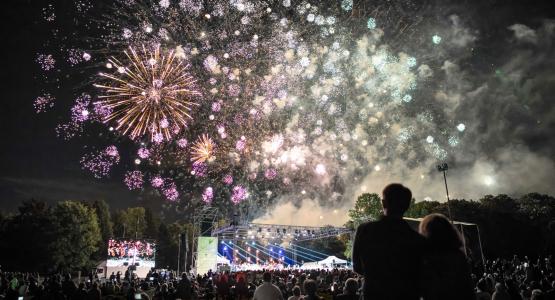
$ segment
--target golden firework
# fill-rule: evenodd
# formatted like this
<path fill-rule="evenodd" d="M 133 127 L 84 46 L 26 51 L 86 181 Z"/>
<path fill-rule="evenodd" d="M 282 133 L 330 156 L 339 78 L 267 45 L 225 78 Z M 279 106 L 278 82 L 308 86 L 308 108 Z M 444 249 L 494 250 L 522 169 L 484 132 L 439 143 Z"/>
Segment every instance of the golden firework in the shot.
<path fill-rule="evenodd" d="M 192 149 L 191 154 L 191 160 L 197 163 L 208 161 L 213 158 L 214 151 L 216 146 L 212 139 L 205 134 L 197 139 L 191 148 Z"/>
<path fill-rule="evenodd" d="M 99 96 L 101 104 L 111 112 L 104 117 L 104 122 L 116 121 L 116 129 L 125 135 L 129 135 L 132 139 L 138 138 L 150 133 L 150 139 L 160 143 L 163 139 L 171 140 L 172 132 L 176 132 L 185 127 L 188 119 L 192 119 L 191 110 L 192 106 L 199 105 L 191 99 L 201 94 L 194 89 L 195 80 L 186 71 L 188 66 L 177 57 L 173 50 L 163 50 L 158 46 L 149 49 L 143 45 L 137 50 L 131 46 L 124 52 L 126 59 L 125 64 L 113 57 L 109 61 L 108 66 L 115 70 L 115 75 L 104 73 L 99 73 L 108 83 L 94 85 L 103 90 L 103 95 Z"/>

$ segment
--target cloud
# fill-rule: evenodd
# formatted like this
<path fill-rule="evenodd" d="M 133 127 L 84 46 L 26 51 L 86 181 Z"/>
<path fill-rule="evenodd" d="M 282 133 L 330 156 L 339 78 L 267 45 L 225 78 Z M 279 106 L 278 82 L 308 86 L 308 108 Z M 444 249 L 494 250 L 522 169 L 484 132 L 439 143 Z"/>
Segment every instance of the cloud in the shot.
<path fill-rule="evenodd" d="M 536 43 L 538 38 L 536 34 L 536 31 L 523 24 L 515 24 L 508 27 L 509 30 L 513 31 L 515 38 L 519 41 L 531 43 L 535 44 Z"/>
<path fill-rule="evenodd" d="M 305 225 L 320 226 L 330 225 L 339 226 L 343 226 L 348 219 L 347 213 L 350 206 L 342 207 L 330 207 L 321 205 L 321 203 L 312 199 L 305 198 L 297 204 L 285 199 L 278 201 L 274 207 L 268 209 L 267 213 L 253 221 L 256 223 L 271 224 L 290 225 L 307 226 Z"/>
<path fill-rule="evenodd" d="M 341 225 L 348 219 L 346 214 L 361 193 L 380 193 L 384 186 L 392 182 L 400 182 L 410 187 L 417 202 L 426 199 L 445 201 L 446 196 L 442 173 L 436 171 L 436 165 L 441 162 L 449 163 L 448 181 L 451 198 L 477 200 L 487 194 L 506 194 L 517 196 L 531 192 L 555 194 L 555 187 L 551 183 L 555 173 L 555 141 L 552 136 L 555 131 L 555 108 L 552 103 L 552 97 L 555 93 L 555 51 L 554 46 L 555 22 L 547 20 L 534 29 L 518 23 L 508 28 L 514 32 L 514 37 L 494 42 L 480 38 L 477 32 L 456 15 L 451 15 L 444 31 L 439 31 L 445 40 L 433 50 L 440 59 L 437 63 L 426 63 L 417 68 L 422 85 L 417 87 L 419 94 L 415 94 L 412 102 L 401 110 L 397 105 L 383 105 L 379 111 L 368 109 L 359 113 L 378 126 L 384 120 L 395 120 L 390 116 L 399 116 L 395 122 L 383 124 L 387 130 L 374 132 L 349 128 L 351 136 L 357 135 L 358 141 L 372 141 L 367 144 L 347 140 L 338 147 L 330 149 L 329 141 L 315 138 L 313 153 L 306 156 L 309 163 L 316 152 L 323 151 L 322 156 L 336 158 L 348 152 L 350 157 L 333 167 L 332 160 L 322 159 L 331 174 L 337 174 L 336 178 L 328 178 L 323 185 L 312 184 L 313 189 L 303 197 L 296 190 L 287 197 L 278 198 L 277 204 L 255 222 L 321 226 L 326 224 Z M 470 51 L 472 47 L 495 49 L 495 58 Z M 419 106 L 412 118 L 408 117 L 412 103 Z M 456 129 L 459 123 L 466 125 L 463 133 Z M 434 143 L 426 143 L 427 136 L 432 136 Z M 334 192 L 339 192 L 343 197 L 332 197 Z M 427 105 L 428 111 L 422 112 L 421 105 Z M 374 138 L 377 132 L 384 138 Z M 407 52 L 418 57 L 418 53 Z M 514 38 L 521 42 L 514 44 Z M 429 53 L 419 53 L 425 57 Z M 343 139 L 339 134 L 337 140 Z"/>
<path fill-rule="evenodd" d="M 472 30 L 467 27 L 465 27 L 461 19 L 458 15 L 450 15 L 449 19 L 451 23 L 450 34 L 450 38 L 449 42 L 453 45 L 460 48 L 473 46 L 477 38 L 476 34 L 472 32 Z"/>

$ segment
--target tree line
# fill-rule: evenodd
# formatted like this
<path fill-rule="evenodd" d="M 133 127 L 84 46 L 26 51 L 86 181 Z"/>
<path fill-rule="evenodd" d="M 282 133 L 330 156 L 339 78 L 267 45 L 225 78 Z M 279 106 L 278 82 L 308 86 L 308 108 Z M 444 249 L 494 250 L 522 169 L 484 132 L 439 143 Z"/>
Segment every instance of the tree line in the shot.
<path fill-rule="evenodd" d="M 555 198 L 550 196 L 536 193 L 530 193 L 517 198 L 502 194 L 494 196 L 487 195 L 477 201 L 460 199 L 456 199 L 449 202 L 452 218 L 456 221 L 476 224 L 479 230 L 483 252 L 486 258 L 505 257 L 509 258 L 516 254 L 534 256 L 555 253 Z M 354 229 L 359 223 L 379 218 L 382 214 L 381 200 L 378 194 L 365 193 L 359 196 L 349 214 L 350 220 L 345 225 Z M 413 200 L 410 207 L 405 216 L 411 218 L 420 218 L 432 213 L 439 213 L 449 216 L 449 210 L 446 202 L 428 201 L 417 202 Z M 477 232 L 475 225 L 462 226 L 466 237 L 477 239 Z M 350 246 L 347 240 L 345 255 L 350 255 Z"/>
<path fill-rule="evenodd" d="M 179 242 L 188 243 L 188 249 L 192 249 L 193 225 L 188 221 L 166 222 L 148 208 L 134 207 L 112 212 L 104 201 L 87 202 L 61 201 L 50 207 L 46 202 L 32 200 L 23 203 L 14 214 L 0 215 L 0 265 L 3 270 L 48 272 L 61 271 L 89 270 L 107 257 L 107 242 L 109 238 L 152 239 L 157 240 L 156 265 L 160 268 L 177 269 Z M 449 201 L 453 219 L 478 225 L 483 253 L 488 257 L 509 257 L 515 254 L 535 256 L 555 253 L 555 197 L 534 193 L 517 198 L 504 195 L 488 195 L 476 201 L 459 199 Z M 350 219 L 346 225 L 354 230 L 361 222 L 381 217 L 381 200 L 379 195 L 366 193 L 359 196 L 349 214 Z M 304 242 L 302 246 L 340 257 L 350 257 L 350 234 L 338 237 Z M 432 213 L 440 213 L 449 216 L 447 203 L 434 201 L 413 201 L 405 217 L 419 218 Z M 465 234 L 472 240 L 478 237 L 471 227 Z M 186 256 L 184 245 L 180 254 L 181 259 Z M 192 254 L 187 255 L 189 266 Z M 183 258 L 179 266 L 183 269 Z"/>
<path fill-rule="evenodd" d="M 157 267 L 176 269 L 180 235 L 187 234 L 187 239 L 181 237 L 183 242 L 187 241 L 191 250 L 192 236 L 192 224 L 184 222 L 164 222 L 148 208 L 140 207 L 132 207 L 111 213 L 108 204 L 101 200 L 93 202 L 61 201 L 50 207 L 46 202 L 31 200 L 22 203 L 16 213 L 7 215 L 0 214 L 0 265 L 3 270 L 43 272 L 90 270 L 107 257 L 107 243 L 110 238 L 153 239 L 157 241 L 156 262 Z M 184 257 L 186 247 L 182 246 L 180 257 Z M 182 260 L 181 269 L 184 265 L 184 260 Z M 189 265 L 191 259 L 189 254 Z"/>

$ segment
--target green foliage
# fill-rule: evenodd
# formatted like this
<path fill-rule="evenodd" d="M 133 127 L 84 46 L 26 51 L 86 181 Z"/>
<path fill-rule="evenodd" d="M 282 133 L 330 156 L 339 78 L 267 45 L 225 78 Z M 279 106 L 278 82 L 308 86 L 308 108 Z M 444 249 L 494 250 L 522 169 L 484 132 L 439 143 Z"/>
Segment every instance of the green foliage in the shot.
<path fill-rule="evenodd" d="M 340 238 L 333 236 L 335 237 L 330 237 L 326 238 L 307 241 L 298 243 L 300 246 L 317 251 L 323 253 L 336 256 L 340 258 L 345 258 L 345 254 L 346 248 L 345 241 Z M 299 261 L 304 258 L 298 257 Z M 306 257 L 304 260 L 307 261 Z"/>
<path fill-rule="evenodd" d="M 101 240 L 101 235 L 96 214 L 94 210 L 78 202 L 70 201 L 64 201 L 59 203 L 52 209 L 52 220 L 53 230 L 56 238 L 52 242 L 50 246 L 55 264 L 66 270 L 77 269 L 81 269 L 90 266 L 90 257 L 98 248 L 98 244 Z"/>
<path fill-rule="evenodd" d="M 48 246 L 55 237 L 53 233 L 52 222 L 50 210 L 45 202 L 32 200 L 27 202 L 23 202 L 18 214 L 4 220 L 1 225 L 0 232 L 0 264 L 5 270 L 32 271 L 47 271 L 52 265 L 52 261 L 51 250 Z"/>
<path fill-rule="evenodd" d="M 517 200 L 518 205 L 518 209 L 536 223 L 543 223 L 555 220 L 555 198 L 550 196 L 536 193 L 531 193 L 525 195 Z"/>
<path fill-rule="evenodd" d="M 98 249 L 93 257 L 97 260 L 105 259 L 107 251 L 107 243 L 110 238 L 113 237 L 113 228 L 111 220 L 109 208 L 106 202 L 102 200 L 98 200 L 93 203 L 92 207 L 96 214 L 98 219 L 98 223 L 101 235 L 101 241 L 99 242 Z"/>
<path fill-rule="evenodd" d="M 353 209 L 349 210 L 348 214 L 355 227 L 362 222 L 369 220 L 377 220 L 383 214 L 381 202 L 381 199 L 378 194 L 372 193 L 373 194 L 365 193 L 358 197 L 356 201 Z"/>
<path fill-rule="evenodd" d="M 146 227 L 144 233 L 144 237 L 152 239 L 157 239 L 158 235 L 158 229 L 160 225 L 160 220 L 157 216 L 153 214 L 152 210 L 148 208 L 145 208 L 145 223 Z"/>
<path fill-rule="evenodd" d="M 103 242 L 107 242 L 113 235 L 113 226 L 111 220 L 110 212 L 107 203 L 103 200 L 98 200 L 93 203 L 93 207 L 95 212 L 97 216 Z"/>
<path fill-rule="evenodd" d="M 343 235 L 349 238 L 343 239 L 341 239 L 345 246 L 345 249 L 343 253 L 344 257 L 348 259 L 351 259 L 352 251 L 352 240 L 354 237 L 355 236 L 347 235 Z"/>
<path fill-rule="evenodd" d="M 124 210 L 122 210 L 115 213 L 113 218 L 114 228 L 114 235 L 117 237 L 126 237 L 137 238 L 139 239 L 145 237 L 145 232 L 147 228 L 147 224 L 145 216 L 145 207 L 131 207 Z"/>
<path fill-rule="evenodd" d="M 478 225 L 480 232 L 485 255 L 491 257 L 504 256 L 508 257 L 514 254 L 529 255 L 552 253 L 555 249 L 555 198 L 545 195 L 531 193 L 516 199 L 506 195 L 487 195 L 477 201 L 460 200 L 454 199 L 449 203 L 453 219 L 457 221 L 473 223 Z M 362 221 L 366 219 L 376 219 L 380 210 L 378 194 L 363 194 L 357 199 L 354 209 L 349 211 L 350 220 L 345 225 L 353 229 Z M 449 216 L 448 204 L 435 201 L 424 201 L 416 203 L 414 199 L 404 216 L 414 218 L 420 218 L 432 213 L 439 213 Z M 471 242 L 477 243 L 478 237 L 476 227 L 466 227 L 464 236 Z M 345 242 L 348 249 L 350 242 Z"/>
<path fill-rule="evenodd" d="M 180 264 L 181 264 L 180 268 L 183 268 L 184 257 L 187 248 L 189 251 L 188 258 L 188 264 L 190 265 L 192 261 L 192 255 L 191 257 L 193 238 L 192 224 L 182 224 L 178 222 L 175 222 L 170 224 L 161 223 L 158 228 L 158 245 L 156 257 L 156 264 L 161 267 L 168 267 L 173 269 L 177 269 L 177 260 L 179 249 L 179 242 L 180 234 L 187 234 L 187 247 L 185 245 L 181 245 L 181 252 L 180 256 L 181 260 Z"/>
<path fill-rule="evenodd" d="M 411 203 L 411 205 L 405 214 L 406 217 L 415 218 L 419 218 L 427 215 L 434 212 L 438 211 L 441 205 L 442 204 L 436 201 L 425 201 L 417 202 L 413 199 Z"/>

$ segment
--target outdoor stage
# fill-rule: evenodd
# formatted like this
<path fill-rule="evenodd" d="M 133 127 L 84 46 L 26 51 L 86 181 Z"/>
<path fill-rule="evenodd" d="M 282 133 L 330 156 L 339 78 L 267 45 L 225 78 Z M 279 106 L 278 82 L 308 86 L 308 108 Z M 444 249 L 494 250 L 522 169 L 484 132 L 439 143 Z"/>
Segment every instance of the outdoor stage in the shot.
<path fill-rule="evenodd" d="M 193 249 L 193 272 L 201 274 L 209 270 L 224 269 L 235 271 L 246 270 L 279 269 L 318 269 L 340 267 L 347 267 L 349 262 L 336 257 L 330 257 L 329 253 L 325 253 L 299 245 L 301 242 L 339 236 L 353 233 L 351 229 L 343 227 L 325 226 L 321 227 L 255 223 L 248 222 L 240 224 L 227 224 L 223 226 L 206 226 L 198 225 L 199 235 L 194 238 L 195 245 Z"/>

